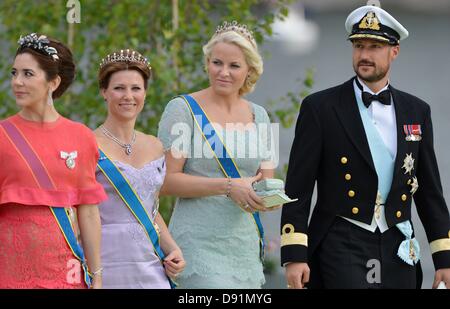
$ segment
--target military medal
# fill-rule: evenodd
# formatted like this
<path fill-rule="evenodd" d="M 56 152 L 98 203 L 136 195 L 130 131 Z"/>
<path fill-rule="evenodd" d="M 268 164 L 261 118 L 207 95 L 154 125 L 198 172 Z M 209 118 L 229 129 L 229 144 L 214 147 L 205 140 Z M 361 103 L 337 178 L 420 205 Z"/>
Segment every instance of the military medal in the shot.
<path fill-rule="evenodd" d="M 60 153 L 60 158 L 66 160 L 65 162 L 68 169 L 74 169 L 75 165 L 75 160 L 77 157 L 77 151 L 70 152 L 70 153 L 62 151 Z"/>
<path fill-rule="evenodd" d="M 412 153 L 408 154 L 406 154 L 406 156 L 404 160 L 404 163 L 402 167 L 403 168 L 405 169 L 405 174 L 409 173 L 411 176 L 411 172 L 414 168 L 414 160 L 412 156 Z"/>
<path fill-rule="evenodd" d="M 416 256 L 414 245 L 413 241 L 411 239 L 409 242 L 409 258 L 415 262 L 416 262 L 417 257 Z"/>
<path fill-rule="evenodd" d="M 378 190 L 376 200 L 376 205 L 382 205 L 384 204 L 383 199 L 380 192 Z"/>
<path fill-rule="evenodd" d="M 417 125 L 412 124 L 410 125 L 404 125 L 403 127 L 405 135 L 406 135 L 405 140 L 408 141 L 419 141 L 422 139 L 421 134 L 422 136 L 421 125 L 415 124 Z"/>
<path fill-rule="evenodd" d="M 412 196 L 417 190 L 419 186 L 418 183 L 417 177 L 415 175 L 413 178 L 408 180 L 407 184 L 411 186 L 410 194 L 411 192 Z"/>

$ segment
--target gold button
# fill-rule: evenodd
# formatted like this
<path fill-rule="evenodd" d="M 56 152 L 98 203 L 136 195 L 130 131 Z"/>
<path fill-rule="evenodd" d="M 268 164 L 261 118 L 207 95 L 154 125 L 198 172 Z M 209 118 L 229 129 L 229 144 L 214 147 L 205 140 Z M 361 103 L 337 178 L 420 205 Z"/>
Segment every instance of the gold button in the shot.
<path fill-rule="evenodd" d="M 400 218 L 402 214 L 401 211 L 397 211 L 396 215 L 398 219 L 399 218 Z"/>
<path fill-rule="evenodd" d="M 354 197 L 355 196 L 355 192 L 353 190 L 349 190 L 351 191 L 348 191 L 348 196 L 350 197 Z"/>
<path fill-rule="evenodd" d="M 346 174 L 345 177 L 345 178 L 347 181 L 351 180 L 351 175 L 350 174 Z"/>
<path fill-rule="evenodd" d="M 357 207 L 353 207 L 352 209 L 352 213 L 356 215 L 357 214 L 359 213 L 359 209 Z"/>
<path fill-rule="evenodd" d="M 346 157 L 342 157 L 341 159 L 341 163 L 344 164 L 346 164 L 348 161 Z"/>
<path fill-rule="evenodd" d="M 404 193 L 401 197 L 402 201 L 406 201 L 407 199 L 407 195 L 405 194 Z"/>

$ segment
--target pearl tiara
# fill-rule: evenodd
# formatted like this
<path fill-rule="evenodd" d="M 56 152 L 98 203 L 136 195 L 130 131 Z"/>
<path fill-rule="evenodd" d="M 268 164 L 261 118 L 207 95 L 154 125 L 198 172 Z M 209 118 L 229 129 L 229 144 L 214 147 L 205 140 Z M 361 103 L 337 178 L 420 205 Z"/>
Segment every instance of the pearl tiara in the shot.
<path fill-rule="evenodd" d="M 133 50 L 127 49 L 125 50 L 121 50 L 120 53 L 115 52 L 106 56 L 100 63 L 100 68 L 101 68 L 110 63 L 117 62 L 137 63 L 141 63 L 145 65 L 151 70 L 151 67 L 149 61 L 139 53 Z"/>
<path fill-rule="evenodd" d="M 235 32 L 239 34 L 245 38 L 255 47 L 256 47 L 256 42 L 253 36 L 253 32 L 248 29 L 247 25 L 243 24 L 238 24 L 237 21 L 233 21 L 230 23 L 226 21 L 221 25 L 219 25 L 216 29 L 215 36 L 220 34 L 223 33 L 231 31 Z"/>
<path fill-rule="evenodd" d="M 36 33 L 32 33 L 25 36 L 23 38 L 21 35 L 19 41 L 18 39 L 19 49 L 30 48 L 41 53 L 44 53 L 52 57 L 54 61 L 58 60 L 59 58 L 57 54 L 57 50 L 53 47 L 49 46 L 50 41 L 49 40 L 45 35 L 41 35 L 38 37 Z"/>

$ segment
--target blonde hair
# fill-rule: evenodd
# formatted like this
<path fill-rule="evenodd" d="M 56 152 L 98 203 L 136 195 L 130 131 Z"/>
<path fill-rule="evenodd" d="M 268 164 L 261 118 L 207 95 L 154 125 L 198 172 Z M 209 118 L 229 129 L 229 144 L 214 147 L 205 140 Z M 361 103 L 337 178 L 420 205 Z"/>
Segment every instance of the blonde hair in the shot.
<path fill-rule="evenodd" d="M 241 96 L 251 92 L 254 90 L 256 84 L 263 72 L 263 60 L 257 49 L 256 43 L 252 43 L 247 39 L 235 31 L 228 31 L 213 35 L 207 44 L 203 46 L 204 60 L 205 69 L 207 72 L 208 63 L 211 57 L 213 47 L 218 43 L 227 43 L 234 44 L 240 48 L 244 54 L 246 62 L 249 67 L 248 75 L 243 86 L 239 90 L 239 95 Z"/>

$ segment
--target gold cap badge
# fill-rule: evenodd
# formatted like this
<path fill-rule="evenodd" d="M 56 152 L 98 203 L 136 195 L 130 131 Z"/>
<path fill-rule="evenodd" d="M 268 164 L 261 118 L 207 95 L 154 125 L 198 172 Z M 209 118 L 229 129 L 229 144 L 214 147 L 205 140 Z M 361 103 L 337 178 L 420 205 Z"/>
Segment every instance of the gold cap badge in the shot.
<path fill-rule="evenodd" d="M 359 25 L 358 24 L 359 29 L 365 29 L 376 30 L 380 30 L 379 20 L 378 19 L 374 12 L 370 11 L 366 14 L 366 15 L 361 21 Z"/>

